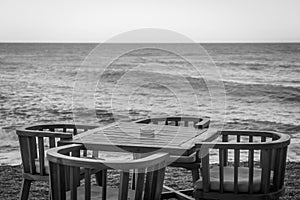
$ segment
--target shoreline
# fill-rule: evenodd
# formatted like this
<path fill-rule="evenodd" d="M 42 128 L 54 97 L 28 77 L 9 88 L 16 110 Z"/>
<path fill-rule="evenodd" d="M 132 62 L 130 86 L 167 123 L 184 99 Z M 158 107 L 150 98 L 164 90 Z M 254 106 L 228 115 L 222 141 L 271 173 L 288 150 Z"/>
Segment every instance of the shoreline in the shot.
<path fill-rule="evenodd" d="M 227 130 L 255 130 L 262 131 L 260 130 L 269 131 L 273 131 L 282 133 L 287 134 L 291 136 L 291 142 L 288 148 L 287 161 L 292 162 L 300 162 L 300 150 L 299 146 L 300 142 L 300 126 L 293 125 L 289 124 L 283 124 L 279 122 L 254 121 L 248 120 L 244 120 L 246 121 L 234 122 L 235 121 L 225 123 L 223 128 Z M 0 166 L 4 166 L 9 165 L 15 166 L 21 163 L 21 156 L 19 148 L 19 144 L 17 136 L 15 133 L 15 129 L 6 132 L 1 134 L 1 127 L 0 130 L 0 137 L 6 136 L 2 138 L 2 143 L 0 143 Z M 105 124 L 109 124 L 108 120 Z M 5 139 L 10 138 L 10 141 Z M 50 123 L 56 123 L 54 121 Z M 102 124 L 98 125 L 102 127 Z"/>
<path fill-rule="evenodd" d="M 16 166 L 0 166 L 0 199 L 13 200 L 18 199 L 21 187 L 22 181 L 22 168 L 21 164 Z M 296 200 L 300 199 L 300 162 L 287 162 L 286 169 L 286 175 L 285 179 L 286 191 L 284 196 L 279 199 L 284 200 Z M 180 168 L 176 168 L 168 167 L 166 171 L 165 180 L 166 185 L 175 189 L 186 189 L 192 187 L 192 179 L 190 174 L 185 170 Z M 48 183 L 44 182 L 34 182 L 31 187 L 30 193 L 31 199 L 48 199 L 48 195 L 49 189 Z M 110 173 L 108 177 L 108 185 L 115 186 L 117 181 L 117 177 L 116 174 Z"/>

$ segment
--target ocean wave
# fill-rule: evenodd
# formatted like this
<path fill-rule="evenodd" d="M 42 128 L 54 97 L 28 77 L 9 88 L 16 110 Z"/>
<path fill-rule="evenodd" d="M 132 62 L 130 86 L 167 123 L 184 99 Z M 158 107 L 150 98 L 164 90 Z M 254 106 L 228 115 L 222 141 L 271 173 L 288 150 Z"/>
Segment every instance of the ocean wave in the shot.
<path fill-rule="evenodd" d="M 288 81 L 284 83 L 263 83 L 251 81 L 237 80 L 225 79 L 221 80 L 225 83 L 231 83 L 245 85 L 256 85 L 269 86 L 273 86 L 292 88 L 299 89 L 300 87 L 300 82 L 298 81 Z M 298 85 L 299 83 L 299 87 Z"/>
<path fill-rule="evenodd" d="M 265 120 L 245 119 L 228 119 L 225 125 L 225 128 L 230 129 L 242 130 L 246 129 L 271 131 L 275 131 L 288 134 L 296 134 L 300 132 L 300 125 L 291 123 L 282 123 L 277 121 Z"/>
<path fill-rule="evenodd" d="M 2 67 L 7 66 L 12 67 L 13 66 L 18 67 L 24 64 L 25 64 L 25 62 L 15 61 L 11 61 L 4 59 L 2 60 L 0 60 L 0 66 Z"/>
<path fill-rule="evenodd" d="M 170 60 L 165 59 L 163 60 L 158 60 L 158 63 L 162 64 L 171 65 L 184 65 L 188 64 L 186 61 L 182 60 L 174 60 L 176 59 Z"/>
<path fill-rule="evenodd" d="M 296 68 L 300 68 L 300 63 L 296 63 L 290 62 L 286 63 L 278 62 L 274 62 L 270 61 L 268 62 L 250 61 L 246 61 L 240 60 L 242 61 L 215 61 L 215 64 L 218 66 L 247 66 L 251 67 L 248 69 L 258 70 L 262 69 L 258 67 L 264 67 L 281 68 L 291 68 L 295 69 Z"/>
<path fill-rule="evenodd" d="M 229 79 L 224 79 L 220 81 L 222 81 L 226 87 L 226 91 L 234 95 L 243 95 L 241 96 L 250 95 L 267 95 L 273 98 L 277 98 L 281 101 L 300 102 L 300 81 L 290 81 L 275 83 L 264 83 L 252 81 L 239 80 Z M 197 89 L 207 89 L 206 81 L 203 77 L 178 74 L 177 72 L 166 72 L 144 71 L 134 70 L 129 73 L 135 74 L 135 77 L 142 74 L 147 77 L 153 76 L 153 79 L 164 78 L 166 79 L 169 78 L 171 84 L 175 84 L 175 87 L 178 83 L 173 80 L 177 80 L 176 77 L 180 78 L 184 78 L 189 81 L 192 86 Z M 124 71 L 117 71 L 111 70 L 106 72 L 102 76 L 103 80 L 110 82 L 115 82 L 121 78 L 126 72 Z M 157 84 L 147 84 L 142 86 L 144 88 L 159 90 L 163 90 L 166 88 L 164 86 Z M 215 79 L 211 81 L 216 81 Z M 236 89 L 239 88 L 239 90 Z"/>
<path fill-rule="evenodd" d="M 155 48 L 146 48 L 142 47 L 141 50 L 138 46 L 136 49 L 137 50 L 134 50 L 126 54 L 125 55 L 129 57 L 164 57 L 169 55 L 170 57 L 171 53 L 164 50 L 159 49 Z"/>
<path fill-rule="evenodd" d="M 265 83 L 247 82 L 243 81 L 227 80 L 224 82 L 227 93 L 231 96 L 231 95 L 236 96 L 249 96 L 247 97 L 256 96 L 261 96 L 273 99 L 277 99 L 277 102 L 293 102 L 298 104 L 300 101 L 300 87 L 292 85 L 287 84 Z"/>

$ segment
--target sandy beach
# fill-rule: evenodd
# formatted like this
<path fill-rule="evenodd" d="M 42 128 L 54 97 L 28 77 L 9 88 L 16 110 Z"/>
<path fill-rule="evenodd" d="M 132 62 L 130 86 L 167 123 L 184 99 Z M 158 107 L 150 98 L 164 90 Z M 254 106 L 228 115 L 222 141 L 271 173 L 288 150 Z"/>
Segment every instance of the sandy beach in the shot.
<path fill-rule="evenodd" d="M 22 166 L 2 166 L 0 169 L 0 178 L 1 176 L 0 185 L 0 199 L 13 200 L 18 199 L 19 193 L 21 187 L 22 181 Z M 300 200 L 300 163 L 292 162 L 287 163 L 285 183 L 286 187 L 286 191 L 284 196 L 279 199 L 284 200 Z M 183 169 L 173 168 L 167 168 L 165 180 L 165 184 L 175 189 L 186 189 L 192 187 L 192 180 L 190 175 L 187 171 Z M 48 184 L 44 182 L 36 182 L 32 184 L 30 195 L 30 199 L 40 199 L 38 200 L 48 199 L 49 189 Z M 108 184 L 115 187 L 119 176 L 111 172 L 108 178 Z"/>

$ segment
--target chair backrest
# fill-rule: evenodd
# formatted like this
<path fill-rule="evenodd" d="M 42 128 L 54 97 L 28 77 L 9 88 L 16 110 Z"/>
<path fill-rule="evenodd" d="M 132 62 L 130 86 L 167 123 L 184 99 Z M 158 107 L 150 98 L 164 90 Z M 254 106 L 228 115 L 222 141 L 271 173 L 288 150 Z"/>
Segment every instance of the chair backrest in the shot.
<path fill-rule="evenodd" d="M 210 119 L 205 117 L 197 117 L 179 116 L 176 116 L 172 117 L 159 117 L 144 119 L 136 121 L 136 123 L 143 123 L 150 124 L 148 123 L 159 124 L 169 125 L 178 126 L 183 126 L 187 127 L 192 126 L 196 128 L 201 129 L 208 128 L 210 123 Z"/>
<path fill-rule="evenodd" d="M 82 125 L 66 124 L 45 124 L 43 125 L 36 125 L 23 127 L 16 130 L 19 140 L 21 154 L 24 173 L 32 175 L 30 179 L 37 180 L 48 180 L 48 175 L 45 168 L 45 149 L 52 148 L 57 146 L 57 141 L 60 140 L 72 139 L 72 136 L 84 131 L 99 127 L 97 126 Z"/>
<path fill-rule="evenodd" d="M 213 149 L 217 150 L 219 170 L 218 174 L 220 191 L 217 192 L 223 197 L 221 198 L 226 199 L 226 195 L 229 195 L 228 199 L 234 199 L 234 197 L 224 191 L 224 170 L 225 166 L 230 166 L 233 168 L 234 190 L 231 192 L 236 195 L 240 194 L 238 183 L 239 175 L 239 168 L 242 165 L 247 168 L 248 176 L 247 184 L 248 188 L 246 194 L 255 194 L 258 199 L 268 196 L 274 196 L 282 194 L 284 191 L 284 183 L 287 149 L 290 142 L 290 135 L 273 132 L 261 131 L 220 131 L 221 141 L 214 144 L 210 143 L 200 143 L 196 144 L 196 148 L 201 149 L 203 191 L 197 194 L 204 195 L 206 192 L 206 195 L 212 192 L 210 188 L 210 156 L 209 151 Z M 254 175 L 254 169 L 258 169 L 261 173 L 259 180 L 255 180 L 260 183 L 260 188 L 259 192 L 253 190 L 254 181 L 253 179 Z M 241 157 L 242 153 L 246 158 L 246 162 L 241 162 Z M 231 164 L 228 160 L 234 161 Z M 245 196 L 245 191 L 241 194 Z"/>
<path fill-rule="evenodd" d="M 134 199 L 139 200 L 146 199 L 150 200 L 159 199 L 162 191 L 165 168 L 169 157 L 168 153 L 157 153 L 140 159 L 132 160 L 124 160 L 108 161 L 97 159 L 100 152 L 87 149 L 84 145 L 78 144 L 72 144 L 51 149 L 47 151 L 47 159 L 49 160 L 50 170 L 50 180 L 52 199 L 56 200 L 59 199 L 66 199 L 66 193 L 69 188 L 71 199 L 76 199 L 77 197 L 78 180 L 79 174 L 79 169 L 84 169 L 85 173 L 84 185 L 85 195 L 85 199 L 91 199 L 91 169 L 101 170 L 114 169 L 120 171 L 120 181 L 118 197 L 119 200 L 128 200 L 128 196 L 129 174 L 133 169 L 138 172 L 137 179 L 137 186 L 135 190 L 135 195 Z M 87 151 L 90 152 L 91 157 L 85 157 L 83 151 Z M 106 191 L 104 188 L 102 191 Z"/>

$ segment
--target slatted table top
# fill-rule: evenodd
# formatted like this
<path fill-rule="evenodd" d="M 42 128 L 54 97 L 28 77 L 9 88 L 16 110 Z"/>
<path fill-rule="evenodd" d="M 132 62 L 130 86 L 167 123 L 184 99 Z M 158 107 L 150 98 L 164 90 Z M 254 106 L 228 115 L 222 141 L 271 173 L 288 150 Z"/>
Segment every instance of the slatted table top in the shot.
<path fill-rule="evenodd" d="M 197 141 L 203 141 L 207 139 L 206 130 L 197 129 L 190 127 L 174 126 L 151 124 L 141 124 L 130 122 L 117 122 L 107 126 L 90 130 L 75 136 L 72 140 L 62 142 L 65 143 L 81 143 L 85 145 L 89 148 L 101 151 L 101 150 L 108 151 L 127 151 L 137 153 L 144 153 L 159 150 L 175 155 L 180 155 L 187 154 L 192 148 Z M 141 133 L 146 129 L 154 132 L 154 135 L 149 136 Z"/>

